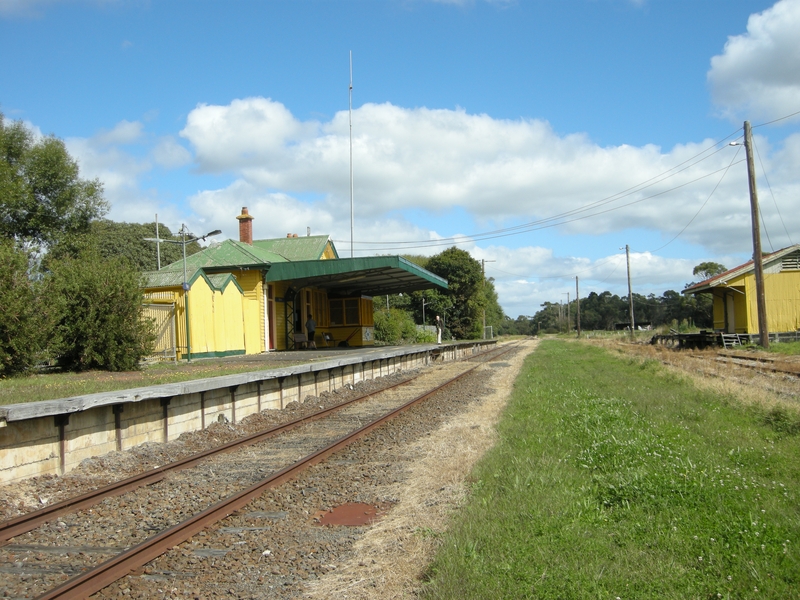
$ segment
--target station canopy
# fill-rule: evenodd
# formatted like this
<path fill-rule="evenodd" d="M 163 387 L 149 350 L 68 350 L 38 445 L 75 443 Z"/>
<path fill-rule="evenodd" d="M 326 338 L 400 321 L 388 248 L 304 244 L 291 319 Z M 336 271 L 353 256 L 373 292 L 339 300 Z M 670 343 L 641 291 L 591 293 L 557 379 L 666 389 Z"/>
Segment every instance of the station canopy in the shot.
<path fill-rule="evenodd" d="M 289 281 L 295 289 L 310 287 L 325 289 L 331 297 L 375 296 L 429 289 L 435 287 L 447 290 L 447 281 L 400 256 L 374 256 L 331 260 L 321 260 L 282 262 L 271 264 L 266 274 L 267 282 Z"/>

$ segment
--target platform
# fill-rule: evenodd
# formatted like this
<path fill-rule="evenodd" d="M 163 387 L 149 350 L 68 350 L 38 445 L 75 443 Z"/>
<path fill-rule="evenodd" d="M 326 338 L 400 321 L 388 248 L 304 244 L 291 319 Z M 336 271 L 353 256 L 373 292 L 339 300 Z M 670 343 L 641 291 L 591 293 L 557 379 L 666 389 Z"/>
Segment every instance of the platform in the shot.
<path fill-rule="evenodd" d="M 492 339 L 439 345 L 433 344 L 385 347 L 323 348 L 252 355 L 253 370 L 237 374 L 78 396 L 46 401 L 0 406 L 0 485 L 38 475 L 66 473 L 85 459 L 151 442 L 164 442 L 176 439 L 184 432 L 200 430 L 217 421 L 235 422 L 264 409 L 283 409 L 287 404 L 362 381 L 427 366 L 433 363 L 456 360 L 482 351 L 496 344 Z M 273 365 L 277 362 L 297 363 L 300 358 L 302 364 L 263 368 L 267 364 Z"/>

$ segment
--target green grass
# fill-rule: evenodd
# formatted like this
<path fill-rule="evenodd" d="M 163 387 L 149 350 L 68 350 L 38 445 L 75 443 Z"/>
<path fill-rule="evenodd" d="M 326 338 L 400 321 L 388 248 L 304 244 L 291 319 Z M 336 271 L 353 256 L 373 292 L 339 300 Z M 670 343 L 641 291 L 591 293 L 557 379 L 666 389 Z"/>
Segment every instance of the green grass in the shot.
<path fill-rule="evenodd" d="M 769 352 L 786 355 L 796 355 L 800 354 L 800 341 L 794 342 L 771 343 L 769 348 Z"/>
<path fill-rule="evenodd" d="M 501 441 L 476 468 L 470 503 L 458 513 L 429 572 L 423 598 L 535 598 L 540 599 L 605 598 L 615 599 L 800 598 L 800 497 L 800 445 L 797 410 L 742 409 L 734 400 L 698 390 L 689 383 L 664 371 L 658 363 L 632 361 L 585 344 L 544 341 L 526 362 L 499 428 Z"/>
<path fill-rule="evenodd" d="M 252 361 L 246 364 L 232 363 L 223 360 L 205 359 L 189 363 L 183 362 L 176 364 L 158 364 L 144 367 L 141 371 L 120 372 L 93 371 L 78 373 L 60 373 L 36 374 L 25 377 L 19 377 L 0 379 L 0 405 L 4 405 L 57 399 L 99 392 L 104 392 L 200 379 L 299 364 L 303 361 L 283 361 L 278 364 L 272 363 Z"/>

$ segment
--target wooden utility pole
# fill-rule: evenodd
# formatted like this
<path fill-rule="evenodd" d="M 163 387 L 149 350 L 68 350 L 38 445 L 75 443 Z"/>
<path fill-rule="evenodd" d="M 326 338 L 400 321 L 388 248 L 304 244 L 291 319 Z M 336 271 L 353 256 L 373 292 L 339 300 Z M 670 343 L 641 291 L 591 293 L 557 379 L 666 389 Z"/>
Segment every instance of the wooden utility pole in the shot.
<path fill-rule="evenodd" d="M 749 121 L 744 121 L 744 140 L 746 153 L 751 212 L 753 247 L 753 258 L 755 274 L 757 310 L 760 344 L 765 349 L 769 349 L 769 336 L 765 298 L 761 243 L 760 236 L 760 224 L 755 173 L 752 146 L 752 140 L 751 127 Z"/>
<path fill-rule="evenodd" d="M 485 262 L 497 262 L 494 260 L 489 260 L 481 259 L 482 271 L 482 286 L 484 290 L 484 303 L 485 301 Z M 486 339 L 486 310 L 484 306 L 483 313 L 483 328 L 482 339 Z"/>
<path fill-rule="evenodd" d="M 580 306 L 579 285 L 578 276 L 576 276 L 576 321 L 577 337 L 580 338 L 581 331 L 580 318 Z"/>
<path fill-rule="evenodd" d="M 632 296 L 631 285 L 630 266 L 629 249 L 629 245 L 626 244 L 625 248 L 626 252 L 627 272 L 628 293 L 629 299 L 630 324 L 631 338 L 632 340 L 634 337 L 635 326 L 634 315 L 633 300 Z"/>

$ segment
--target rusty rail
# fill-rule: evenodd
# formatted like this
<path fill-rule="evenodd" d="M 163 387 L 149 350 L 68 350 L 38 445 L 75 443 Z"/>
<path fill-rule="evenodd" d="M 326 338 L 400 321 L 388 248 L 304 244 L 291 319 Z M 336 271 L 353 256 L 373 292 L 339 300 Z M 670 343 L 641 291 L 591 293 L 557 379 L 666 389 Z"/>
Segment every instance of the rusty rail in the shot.
<path fill-rule="evenodd" d="M 12 538 L 25 533 L 66 514 L 71 514 L 92 507 L 107 497 L 119 496 L 143 486 L 151 485 L 162 480 L 168 472 L 174 472 L 193 467 L 200 462 L 216 454 L 231 451 L 256 443 L 304 424 L 324 417 L 357 402 L 364 400 L 376 394 L 408 384 L 416 378 L 416 376 L 377 391 L 363 394 L 334 406 L 231 442 L 187 457 L 178 461 L 152 469 L 86 493 L 39 509 L 0 523 L 0 547 L 8 544 Z M 495 351 L 494 349 L 466 358 L 468 359 L 480 357 Z"/>
<path fill-rule="evenodd" d="M 430 390 L 321 449 L 280 470 L 264 480 L 212 506 L 181 523 L 158 534 L 90 570 L 75 577 L 39 596 L 37 600 L 75 600 L 88 597 L 165 553 L 172 548 L 186 541 L 203 529 L 227 517 L 261 495 L 267 490 L 291 479 L 303 470 L 322 461 L 339 450 L 356 441 L 393 418 L 471 373 L 482 364 L 473 366 L 457 376 Z M 494 356 L 490 361 L 512 350 L 517 345 L 513 345 Z"/>

